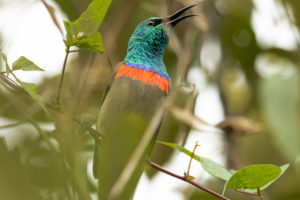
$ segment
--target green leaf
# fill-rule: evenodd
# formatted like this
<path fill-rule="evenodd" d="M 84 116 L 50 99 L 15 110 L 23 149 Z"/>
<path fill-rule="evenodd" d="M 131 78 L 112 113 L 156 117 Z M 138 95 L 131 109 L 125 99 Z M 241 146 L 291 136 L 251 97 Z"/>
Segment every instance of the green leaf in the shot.
<path fill-rule="evenodd" d="M 64 25 L 67 33 L 67 36 L 66 34 L 67 41 L 65 41 L 67 45 L 72 46 L 73 40 L 74 40 L 80 37 L 80 35 L 78 33 L 76 26 L 74 22 L 66 21 L 64 21 Z M 84 36 L 83 34 L 81 37 Z"/>
<path fill-rule="evenodd" d="M 45 110 L 46 113 L 47 111 L 47 110 L 45 106 L 45 103 L 42 97 L 37 93 L 38 91 L 38 86 L 32 83 L 23 82 L 19 80 L 18 81 L 22 87 L 32 98 L 38 102 L 41 107 Z"/>
<path fill-rule="evenodd" d="M 229 180 L 232 174 L 225 168 L 219 164 L 207 158 L 194 155 L 193 158 L 194 159 L 201 163 L 202 166 L 205 171 L 211 175 L 224 180 L 227 181 Z M 193 155 L 192 154 L 192 152 L 188 150 L 183 147 L 173 143 L 169 143 L 160 141 L 156 141 L 159 143 L 176 149 L 184 153 L 189 156 Z"/>
<path fill-rule="evenodd" d="M 44 70 L 40 68 L 35 64 L 31 61 L 25 57 L 23 56 L 22 56 L 19 58 L 13 63 L 12 68 L 14 70 L 32 71 L 44 71 Z"/>
<path fill-rule="evenodd" d="M 81 38 L 73 41 L 72 45 L 77 47 L 91 50 L 96 52 L 101 53 L 103 52 L 104 48 L 103 49 L 102 37 L 100 33 L 97 32 L 92 35 L 86 38 Z"/>
<path fill-rule="evenodd" d="M 75 22 L 65 21 L 64 22 L 65 27 L 67 32 L 67 39 L 66 43 L 68 46 L 72 46 L 78 42 L 75 40 L 80 40 L 86 38 L 86 39 L 92 36 L 94 37 L 91 38 L 87 40 L 91 40 L 93 41 L 84 42 L 90 44 L 95 47 L 95 40 L 94 42 L 95 37 L 97 38 L 96 46 L 102 47 L 102 40 L 99 39 L 99 36 L 94 36 L 92 35 L 94 35 L 99 28 L 111 2 L 111 0 L 94 0 Z M 94 49 L 93 48 L 94 51 L 101 52 L 104 50 Z"/>
<path fill-rule="evenodd" d="M 300 130 L 299 121 L 299 115 L 300 103 L 299 99 L 300 95 L 299 90 L 300 92 L 299 70 L 292 68 L 290 73 L 285 75 L 275 75 L 269 78 L 262 79 L 260 82 L 260 101 L 263 114 L 266 120 L 268 126 L 270 130 L 271 137 L 270 137 L 279 150 L 291 161 L 295 159 L 300 152 L 300 139 L 299 134 Z"/>
<path fill-rule="evenodd" d="M 254 165 L 248 166 L 234 173 L 228 181 L 226 185 L 226 189 L 253 189 L 262 188 L 267 185 L 271 184 L 273 182 L 280 176 L 282 171 L 280 167 L 274 165 L 268 164 L 264 164 L 266 165 Z M 284 168 L 286 171 L 285 167 Z"/>
<path fill-rule="evenodd" d="M 274 182 L 282 176 L 289 167 L 289 164 L 286 164 L 280 167 L 281 168 L 281 172 L 277 178 L 276 178 L 272 181 L 270 182 L 266 185 L 259 189 L 261 190 L 261 191 L 267 188 L 268 187 Z M 243 189 L 243 191 L 250 193 L 257 193 L 257 189 L 253 190 L 249 189 Z"/>
<path fill-rule="evenodd" d="M 261 190 L 265 189 L 266 188 L 274 182 L 283 175 L 288 168 L 289 168 L 289 164 L 286 164 L 280 167 L 281 171 L 281 173 L 272 181 L 268 183 L 268 184 L 261 188 Z"/>
<path fill-rule="evenodd" d="M 1 53 L 1 55 L 2 59 L 5 61 L 6 67 L 6 69 L 7 77 L 8 75 L 11 70 L 8 64 L 7 60 L 7 56 L 3 53 Z"/>

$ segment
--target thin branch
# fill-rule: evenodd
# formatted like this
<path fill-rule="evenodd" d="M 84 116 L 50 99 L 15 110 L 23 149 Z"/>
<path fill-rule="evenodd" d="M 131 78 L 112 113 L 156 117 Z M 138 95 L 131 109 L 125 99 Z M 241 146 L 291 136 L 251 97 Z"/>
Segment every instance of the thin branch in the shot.
<path fill-rule="evenodd" d="M 5 76 L 1 73 L 0 74 L 0 79 L 5 83 L 11 87 L 16 90 L 19 90 L 24 91 L 24 89 L 12 81 L 12 80 Z M 99 132 L 95 129 L 91 127 L 87 128 L 95 140 L 99 141 L 100 139 L 101 138 L 105 136 L 103 134 Z M 46 106 L 52 109 L 61 114 L 65 114 L 64 112 L 58 109 L 54 106 L 50 104 L 46 103 Z M 78 123 L 81 124 L 82 122 L 78 119 L 74 117 L 72 117 L 73 120 Z M 9 125 L 3 126 L 1 127 L 0 125 L 0 129 L 8 127 L 13 126 L 13 124 Z M 17 125 L 17 124 L 18 123 L 14 124 Z M 14 73 L 13 75 L 15 76 Z M 20 121 L 19 123 L 21 123 Z"/>
<path fill-rule="evenodd" d="M 19 89 L 19 86 L 7 77 L 1 73 L 0 74 L 0 79 L 4 82 L 11 87 L 15 89 Z"/>
<path fill-rule="evenodd" d="M 60 99 L 62 86 L 64 78 L 65 71 L 68 57 L 70 52 L 69 50 L 70 48 L 68 45 L 66 48 L 66 53 L 63 65 L 61 77 L 59 86 L 58 91 L 57 97 L 56 100 L 56 104 L 59 105 L 60 105 Z"/>
<path fill-rule="evenodd" d="M 94 139 L 98 141 L 101 140 L 99 139 L 104 137 L 104 135 L 95 129 L 91 127 L 88 128 L 88 129 Z M 46 106 L 52 109 L 58 113 L 63 115 L 65 114 L 62 110 L 58 109 L 55 106 L 48 103 L 46 103 Z M 79 124 L 83 124 L 81 123 L 83 122 L 78 119 L 74 117 L 70 116 L 70 118 L 74 121 Z"/>
<path fill-rule="evenodd" d="M 192 161 L 197 147 L 201 145 L 198 144 L 198 142 L 197 140 L 193 150 L 192 154 L 191 154 L 189 163 L 186 175 L 186 178 L 190 179 L 190 170 Z"/>
<path fill-rule="evenodd" d="M 187 180 L 185 176 L 181 176 L 171 172 L 165 169 L 153 162 L 149 160 L 148 161 L 149 165 L 154 168 L 158 170 L 171 176 L 186 182 L 208 193 L 220 199 L 225 200 L 230 200 L 229 198 L 225 197 L 218 193 L 210 189 L 203 186 L 192 180 Z"/>
<path fill-rule="evenodd" d="M 63 32 L 61 26 L 60 26 L 56 16 L 55 13 L 55 9 L 46 2 L 45 0 L 41 0 L 43 4 L 46 8 L 53 22 L 63 37 Z"/>
<path fill-rule="evenodd" d="M 22 120 L 22 121 L 17 122 L 5 125 L 1 126 L 0 125 L 0 129 L 3 129 L 12 128 L 16 126 L 20 125 L 26 122 L 26 120 Z"/>
<path fill-rule="evenodd" d="M 45 141 L 50 148 L 55 152 L 57 152 L 57 149 L 52 142 L 51 142 L 49 137 L 35 120 L 30 116 L 28 116 L 28 119 L 30 122 L 36 129 Z"/>

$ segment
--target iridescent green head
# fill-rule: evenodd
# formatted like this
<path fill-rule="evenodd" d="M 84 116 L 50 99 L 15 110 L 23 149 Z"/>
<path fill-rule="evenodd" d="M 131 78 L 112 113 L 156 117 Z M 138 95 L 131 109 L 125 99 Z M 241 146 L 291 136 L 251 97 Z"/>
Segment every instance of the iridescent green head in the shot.
<path fill-rule="evenodd" d="M 185 19 L 195 15 L 190 15 L 179 17 L 182 13 L 196 5 L 192 5 L 178 11 L 172 15 L 162 19 L 157 17 L 153 17 L 149 18 L 138 25 L 129 40 L 127 55 L 124 61 L 129 63 L 138 64 L 153 68 L 153 69 L 166 75 L 167 73 L 163 60 L 163 55 L 166 47 L 168 43 L 168 38 L 171 28 L 175 26 L 179 22 Z"/>

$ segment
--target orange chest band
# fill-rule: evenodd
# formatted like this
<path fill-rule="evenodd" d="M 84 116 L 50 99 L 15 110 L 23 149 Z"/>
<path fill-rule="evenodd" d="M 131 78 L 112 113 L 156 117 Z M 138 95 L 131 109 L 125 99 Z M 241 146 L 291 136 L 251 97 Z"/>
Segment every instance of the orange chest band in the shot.
<path fill-rule="evenodd" d="M 168 80 L 161 76 L 157 73 L 150 71 L 145 70 L 143 69 L 139 69 L 129 66 L 122 64 L 119 68 L 116 73 L 115 78 L 122 76 L 129 77 L 133 79 L 133 80 L 137 80 L 141 81 L 146 84 L 150 85 L 157 86 L 163 91 L 167 94 L 168 94 L 169 84 L 169 80 Z"/>

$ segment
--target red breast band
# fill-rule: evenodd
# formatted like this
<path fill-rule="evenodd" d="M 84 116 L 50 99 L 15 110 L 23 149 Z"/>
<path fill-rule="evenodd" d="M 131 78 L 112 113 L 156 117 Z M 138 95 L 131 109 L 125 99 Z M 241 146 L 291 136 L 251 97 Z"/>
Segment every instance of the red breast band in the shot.
<path fill-rule="evenodd" d="M 170 81 L 161 76 L 157 73 L 149 71 L 147 71 L 143 69 L 139 69 L 129 66 L 122 64 L 117 71 L 115 77 L 125 76 L 128 77 L 132 78 L 133 80 L 137 80 L 141 81 L 146 84 L 151 85 L 155 85 L 159 87 L 163 92 L 164 90 L 166 94 L 168 94 L 169 82 Z"/>

